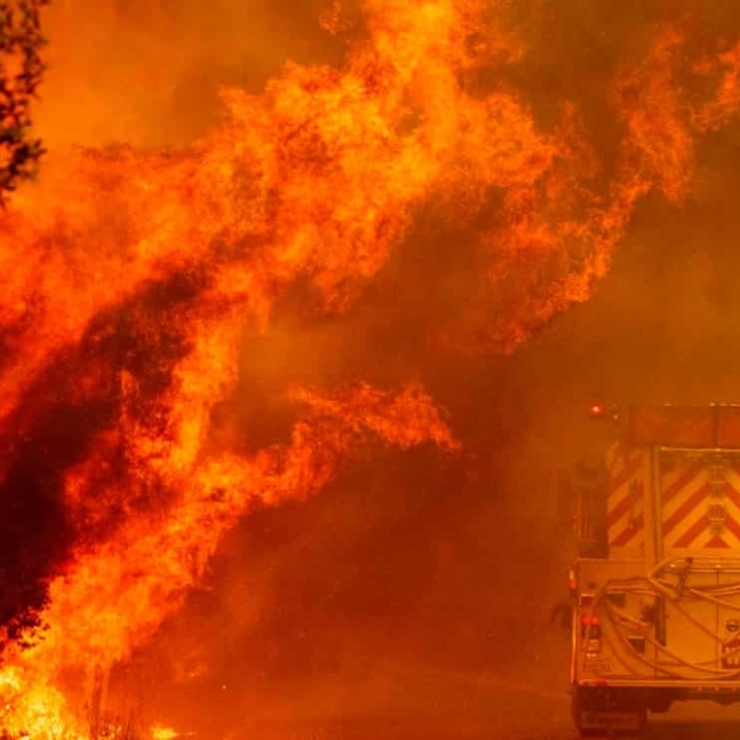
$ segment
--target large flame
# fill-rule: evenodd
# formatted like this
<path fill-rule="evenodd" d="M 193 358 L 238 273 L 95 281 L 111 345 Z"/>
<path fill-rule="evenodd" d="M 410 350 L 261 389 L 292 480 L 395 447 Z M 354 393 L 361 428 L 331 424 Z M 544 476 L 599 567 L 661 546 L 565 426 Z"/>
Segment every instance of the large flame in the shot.
<path fill-rule="evenodd" d="M 508 353 L 531 337 L 532 333 L 570 305 L 589 299 L 597 281 L 608 272 L 616 246 L 623 237 L 639 200 L 657 190 L 670 202 L 679 203 L 689 194 L 694 176 L 696 136 L 730 123 L 740 106 L 740 53 L 737 48 L 688 64 L 687 33 L 674 24 L 657 28 L 645 59 L 638 64 L 626 65 L 613 81 L 610 103 L 623 130 L 611 176 L 607 176 L 573 104 L 564 103 L 562 120 L 552 140 L 557 147 L 540 172 L 529 182 L 513 183 L 503 197 L 494 228 L 481 238 L 490 263 L 486 279 L 452 330 L 454 341 L 445 335 L 442 343 L 475 350 L 496 348 Z M 715 91 L 708 90 L 705 78 L 720 77 Z"/>
<path fill-rule="evenodd" d="M 84 734 L 82 703 L 73 712 L 58 692 L 70 671 L 81 671 L 85 698 L 95 670 L 106 670 L 151 636 L 164 617 L 179 606 L 188 589 L 197 583 L 220 538 L 256 502 L 274 504 L 286 498 L 305 497 L 330 481 L 356 438 L 368 431 L 404 448 L 431 438 L 449 449 L 457 446 L 423 391 L 413 385 L 393 397 L 362 385 L 328 397 L 305 389 L 295 391 L 295 397 L 308 406 L 309 412 L 295 425 L 290 446 L 265 449 L 248 458 L 226 453 L 182 460 L 186 447 L 176 443 L 156 457 L 155 468 L 165 470 L 179 495 L 165 513 L 128 515 L 111 539 L 78 548 L 67 572 L 50 582 L 50 603 L 42 616 L 47 626 L 42 639 L 25 651 L 14 644 L 5 650 L 8 666 L 3 672 L 5 708 L 2 713 L 3 724 L 12 734 L 55 735 L 62 731 Z M 96 491 L 110 505 L 128 492 Z M 139 458 L 135 461 L 144 468 L 143 475 L 152 475 L 149 459 Z"/>
<path fill-rule="evenodd" d="M 614 85 L 613 99 L 623 124 L 623 139 L 613 177 L 600 170 L 574 106 L 566 105 L 560 123 L 552 132 L 541 131 L 521 96 L 503 87 L 486 91 L 476 72 L 516 62 L 523 46 L 496 25 L 491 3 L 475 0 L 364 0 L 367 37 L 351 46 L 342 69 L 289 64 L 260 97 L 224 88 L 227 121 L 192 148 L 162 153 L 140 152 L 126 146 L 52 154 L 39 184 L 22 189 L 0 219 L 0 267 L 6 279 L 0 302 L 3 394 L 0 400 L 3 481 L 14 486 L 31 452 L 56 464 L 50 495 L 59 497 L 71 542 L 50 578 L 40 628 L 8 627 L 0 681 L 2 727 L 11 734 L 43 737 L 93 734 L 85 706 L 96 677 L 144 643 L 198 581 L 221 536 L 257 501 L 267 504 L 310 495 L 335 476 L 354 444 L 370 435 L 402 448 L 430 441 L 449 449 L 457 445 L 425 391 L 414 384 L 395 394 L 360 385 L 338 390 L 293 389 L 293 400 L 305 407 L 288 443 L 255 451 L 224 445 L 210 431 L 215 406 L 231 398 L 238 379 L 239 354 L 255 331 L 267 331 L 275 301 L 300 279 L 309 282 L 327 310 L 345 310 L 382 268 L 424 204 L 442 204 L 462 221 L 499 207 L 480 244 L 489 264 L 473 309 L 474 340 L 510 349 L 568 304 L 588 298 L 594 281 L 606 273 L 614 249 L 639 198 L 656 188 L 674 201 L 686 195 L 691 178 L 694 134 L 723 124 L 740 104 L 736 51 L 718 58 L 725 75 L 715 100 L 692 109 L 680 96 L 673 76 L 680 34 L 662 31 L 644 65 L 624 71 Z M 342 32 L 341 6 L 334 2 L 322 19 L 326 29 Z M 59 451 L 37 441 L 59 424 L 63 432 Z"/>
<path fill-rule="evenodd" d="M 0 258 L 8 281 L 0 309 L 5 345 L 0 429 L 5 439 L 32 439 L 63 408 L 82 409 L 89 427 L 66 430 L 82 437 L 74 450 L 60 460 L 63 502 L 76 542 L 49 586 L 41 634 L 13 627 L 3 656 L 3 725 L 10 733 L 43 736 L 86 732 L 84 704 L 96 671 L 104 671 L 144 642 L 198 579 L 219 538 L 256 499 L 268 503 L 309 494 L 327 482 L 355 438 L 367 428 L 402 448 L 429 439 L 448 447 L 455 444 L 422 390 L 412 387 L 392 397 L 363 386 L 335 396 L 297 390 L 297 398 L 314 410 L 294 428 L 292 444 L 243 455 L 215 447 L 208 434 L 211 410 L 234 390 L 241 339 L 255 328 L 265 330 L 273 302 L 298 276 L 308 276 L 328 307 L 343 308 L 378 271 L 410 222 L 411 210 L 435 189 L 472 173 L 482 184 L 526 181 L 533 176 L 525 166 L 547 159 L 548 148 L 519 104 L 503 99 L 503 126 L 523 123 L 519 142 L 505 136 L 497 107 L 463 95 L 459 77 L 470 63 L 463 40 L 478 7 L 433 1 L 413 10 L 405 4 L 368 6 L 370 40 L 355 48 L 343 70 L 290 66 L 260 97 L 224 90 L 229 122 L 191 150 L 161 154 L 140 153 L 126 147 L 53 156 L 38 187 L 24 189 L 4 215 Z M 2 468 L 9 486 L 20 462 L 10 446 Z"/>

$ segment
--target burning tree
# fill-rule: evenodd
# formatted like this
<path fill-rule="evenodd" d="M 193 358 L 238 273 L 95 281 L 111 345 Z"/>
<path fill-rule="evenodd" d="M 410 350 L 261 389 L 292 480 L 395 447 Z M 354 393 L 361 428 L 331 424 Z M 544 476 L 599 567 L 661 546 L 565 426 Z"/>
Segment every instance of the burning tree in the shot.
<path fill-rule="evenodd" d="M 44 40 L 40 30 L 39 16 L 41 7 L 47 4 L 49 0 L 13 0 L 0 2 L 0 204 L 8 192 L 16 188 L 19 181 L 34 174 L 43 149 L 39 140 L 32 137 L 31 131 L 30 103 L 36 92 L 44 71 L 44 65 L 40 53 Z"/>

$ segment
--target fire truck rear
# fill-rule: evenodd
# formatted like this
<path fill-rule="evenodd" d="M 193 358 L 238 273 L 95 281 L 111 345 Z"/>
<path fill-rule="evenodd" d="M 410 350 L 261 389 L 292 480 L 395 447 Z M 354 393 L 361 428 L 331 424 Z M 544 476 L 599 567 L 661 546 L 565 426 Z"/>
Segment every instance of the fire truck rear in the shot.
<path fill-rule="evenodd" d="M 618 426 L 617 439 L 603 456 L 585 459 L 570 478 L 570 493 L 574 497 L 579 551 L 569 577 L 572 602 L 571 667 L 572 715 L 581 736 L 618 732 L 638 732 L 644 728 L 648 712 L 666 712 L 675 701 L 707 699 L 724 704 L 740 701 L 740 405 L 634 407 L 619 413 L 605 413 L 601 406 L 591 409 L 594 416 L 613 417 Z"/>

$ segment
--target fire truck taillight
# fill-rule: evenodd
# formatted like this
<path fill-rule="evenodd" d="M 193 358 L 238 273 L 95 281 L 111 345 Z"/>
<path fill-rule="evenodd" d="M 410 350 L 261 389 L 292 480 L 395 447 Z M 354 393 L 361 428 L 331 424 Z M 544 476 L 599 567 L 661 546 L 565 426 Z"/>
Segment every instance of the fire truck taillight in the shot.
<path fill-rule="evenodd" d="M 601 648 L 601 637 L 602 635 L 600 621 L 598 615 L 591 613 L 583 613 L 581 616 L 581 637 L 586 641 L 585 644 L 586 653 L 591 654 L 600 652 Z"/>

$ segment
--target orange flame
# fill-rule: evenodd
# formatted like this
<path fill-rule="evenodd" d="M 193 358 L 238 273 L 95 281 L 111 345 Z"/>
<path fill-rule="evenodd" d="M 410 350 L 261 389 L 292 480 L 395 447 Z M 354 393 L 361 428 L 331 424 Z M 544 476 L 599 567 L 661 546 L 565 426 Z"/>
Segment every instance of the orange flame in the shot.
<path fill-rule="evenodd" d="M 431 438 L 449 450 L 458 447 L 425 393 L 413 385 L 394 397 L 362 385 L 331 396 L 298 389 L 294 397 L 308 405 L 310 412 L 294 428 L 291 446 L 266 449 L 249 459 L 225 453 L 200 459 L 192 455 L 186 462 L 187 446 L 178 441 L 148 460 L 149 449 L 138 452 L 145 476 L 160 468 L 175 479 L 167 481 L 180 492 L 166 517 L 148 515 L 128 516 L 114 537 L 96 545 L 79 548 L 71 568 L 50 583 L 50 604 L 42 616 L 48 626 L 42 640 L 24 651 L 11 644 L 4 657 L 8 666 L 0 673 L 3 689 L 2 725 L 12 732 L 25 731 L 34 736 L 50 736 L 62 729 L 83 734 L 78 712 L 69 712 L 56 688 L 71 670 L 81 671 L 86 696 L 94 669 L 107 669 L 130 654 L 131 649 L 149 639 L 164 617 L 180 605 L 188 589 L 197 583 L 220 538 L 257 500 L 272 505 L 286 498 L 302 498 L 319 489 L 331 479 L 357 437 L 370 430 L 390 443 L 406 448 Z M 97 492 L 111 503 L 121 492 Z M 171 468 L 163 460 L 175 461 Z"/>
<path fill-rule="evenodd" d="M 457 115 L 438 117 L 449 95 L 461 96 L 458 75 L 466 56 L 459 45 L 471 12 L 449 1 L 428 3 L 416 14 L 400 3 L 389 16 L 381 3 L 370 7 L 371 39 L 352 54 L 344 71 L 290 65 L 261 98 L 224 90 L 229 122 L 191 150 L 161 154 L 138 153 L 127 147 L 77 152 L 50 160 L 42 182 L 21 192 L 3 218 L 0 263 L 14 278 L 0 301 L 0 317 L 9 348 L 0 416 L 0 435 L 24 434 L 58 402 L 57 394 L 46 392 L 54 365 L 80 346 L 78 360 L 64 360 L 76 375 L 67 383 L 69 403 L 103 401 L 111 408 L 90 440 L 85 458 L 65 469 L 63 496 L 79 538 L 72 560 L 50 583 L 43 638 L 25 651 L 12 641 L 4 652 L 2 726 L 13 734 L 86 734 L 84 702 L 96 669 L 105 670 L 147 639 L 199 578 L 220 537 L 257 499 L 267 503 L 308 495 L 329 481 L 357 435 L 369 430 L 397 446 L 408 447 L 429 439 L 449 448 L 456 446 L 424 392 L 413 386 L 394 398 L 364 386 L 332 396 L 298 390 L 295 397 L 314 410 L 294 428 L 292 444 L 243 456 L 209 447 L 210 410 L 235 389 L 240 339 L 253 325 L 265 329 L 274 299 L 300 275 L 308 275 L 329 306 L 343 308 L 382 265 L 408 225 L 412 206 L 445 180 L 464 140 Z M 485 180 L 500 166 L 503 181 L 520 178 L 521 149 L 539 144 L 530 127 L 522 148 L 497 139 L 488 156 L 475 152 Z M 122 357 L 111 357 L 111 321 L 123 321 L 134 340 Z M 474 134 L 485 137 L 492 113 L 472 100 Z M 109 470 L 114 457 L 124 472 Z"/>
<path fill-rule="evenodd" d="M 693 113 L 693 122 L 697 129 L 702 132 L 716 130 L 728 124 L 740 108 L 740 43 L 732 48 L 719 54 L 716 60 L 705 60 L 705 64 L 698 66 L 697 73 L 707 75 L 717 69 L 721 70 L 721 80 L 714 98 L 696 109 Z"/>
<path fill-rule="evenodd" d="M 740 106 L 739 53 L 737 49 L 718 55 L 724 74 L 715 100 L 695 108 L 684 78 L 685 35 L 672 25 L 659 30 L 643 63 L 623 70 L 614 82 L 611 96 L 624 129 L 611 182 L 605 185 L 604 174 L 573 105 L 566 104 L 560 126 L 552 140 L 555 149 L 530 182 L 514 183 L 504 195 L 496 227 L 482 237 L 490 266 L 485 284 L 480 285 L 458 323 L 439 337 L 443 345 L 476 351 L 493 348 L 511 353 L 545 323 L 572 304 L 589 300 L 595 283 L 607 273 L 616 246 L 623 237 L 638 201 L 656 189 L 671 202 L 681 202 L 689 193 L 694 172 L 695 133 L 725 125 Z"/>
<path fill-rule="evenodd" d="M 103 408 L 98 426 L 86 433 L 84 455 L 63 465 L 63 499 L 78 539 L 71 558 L 50 580 L 43 637 L 26 650 L 10 640 L 0 675 L 0 726 L 13 735 L 87 735 L 84 704 L 95 668 L 105 670 L 147 640 L 199 579 L 220 538 L 256 500 L 271 504 L 310 495 L 332 479 L 355 443 L 369 434 L 404 449 L 430 440 L 447 449 L 458 446 L 422 388 L 412 385 L 394 396 L 360 384 L 335 394 L 296 388 L 292 397 L 309 409 L 295 425 L 290 443 L 244 454 L 215 445 L 209 434 L 211 410 L 235 391 L 240 343 L 255 327 L 266 332 L 275 300 L 299 278 L 308 279 L 329 310 L 344 310 L 376 275 L 410 226 L 415 210 L 432 200 L 463 205 L 464 216 L 486 209 L 491 191 L 502 198 L 497 228 L 482 240 L 494 263 L 487 276 L 499 302 L 483 323 L 483 341 L 510 349 L 567 304 L 587 299 L 594 280 L 604 275 L 637 199 L 655 187 L 675 201 L 687 192 L 693 156 L 685 109 L 673 85 L 672 60 L 680 38 L 661 36 L 644 68 L 625 73 L 614 89 L 626 131 L 616 178 L 601 191 L 593 151 L 578 142 L 581 128 L 574 110 L 568 107 L 559 131 L 543 134 L 519 96 L 502 88 L 488 93 L 475 80 L 480 66 L 511 63 L 523 52 L 520 44 L 483 19 L 484 0 L 365 0 L 368 39 L 351 47 L 343 69 L 289 64 L 260 97 L 225 88 L 226 123 L 189 150 L 154 154 L 123 147 L 53 155 L 39 184 L 20 191 L 0 219 L 0 266 L 7 281 L 0 299 L 0 335 L 4 343 L 0 440 L 24 439 L 61 402 L 73 407 L 95 402 Z M 733 104 L 730 92 L 721 93 L 724 104 L 704 117 L 718 121 Z M 0 476 L 6 476 L 15 458 L 10 450 L 1 463 Z M 330 29 L 339 24 L 338 4 L 325 17 Z"/>

